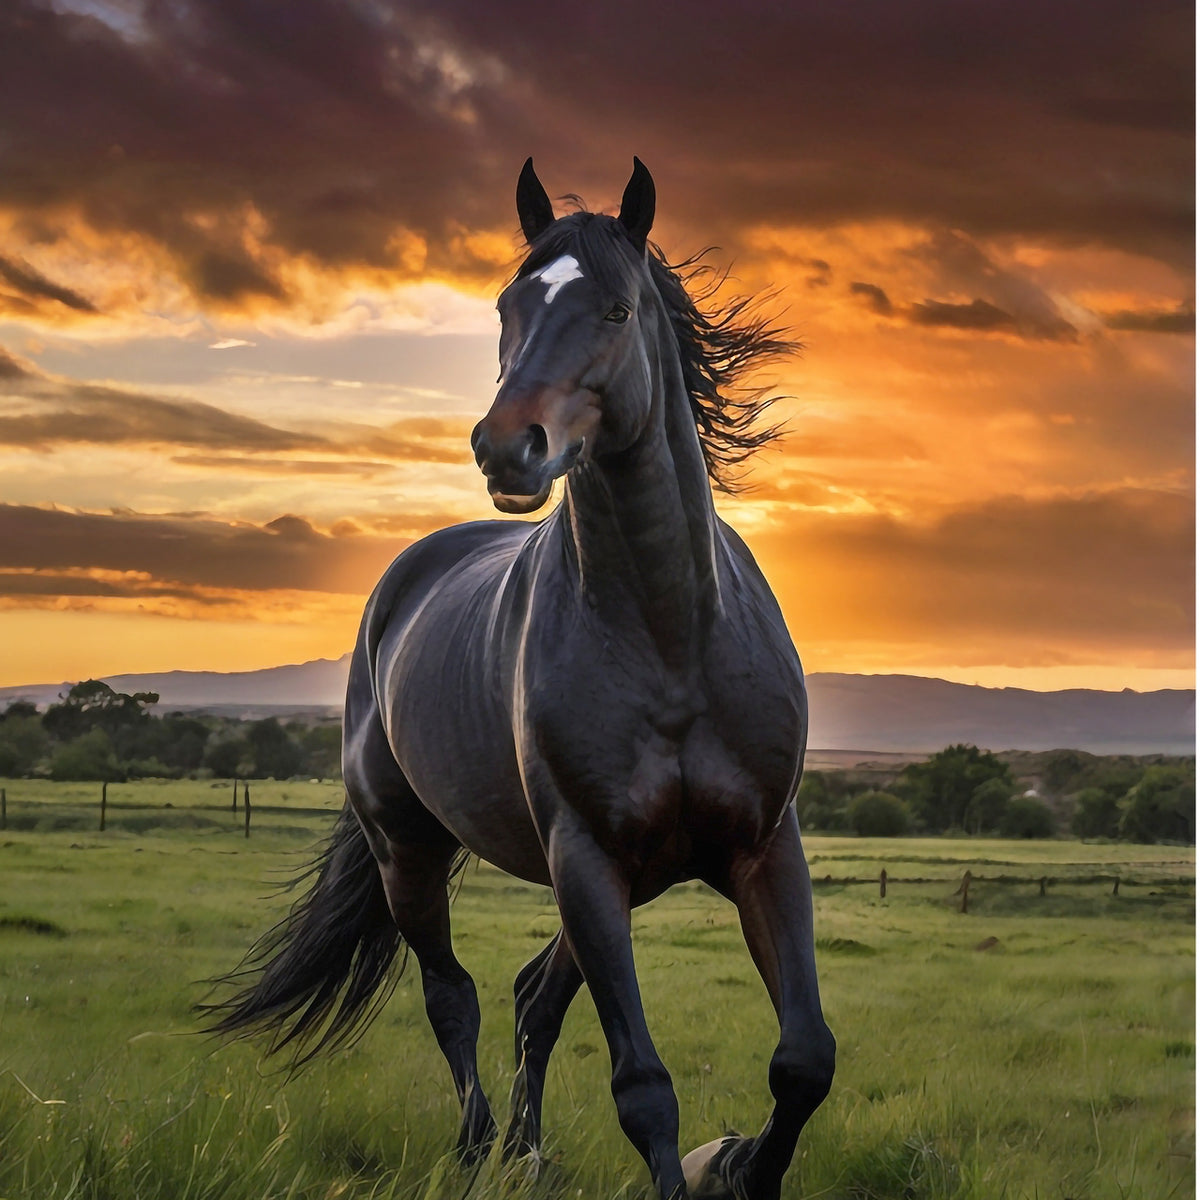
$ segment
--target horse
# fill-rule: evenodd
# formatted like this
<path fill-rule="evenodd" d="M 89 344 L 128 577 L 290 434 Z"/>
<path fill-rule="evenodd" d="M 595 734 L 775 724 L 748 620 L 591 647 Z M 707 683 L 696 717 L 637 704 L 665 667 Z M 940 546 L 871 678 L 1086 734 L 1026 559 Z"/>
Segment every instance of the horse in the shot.
<path fill-rule="evenodd" d="M 656 209 L 653 177 L 637 158 L 616 218 L 579 209 L 558 218 L 529 158 L 520 174 L 515 198 L 528 253 L 499 298 L 501 375 L 495 400 L 470 437 L 494 507 L 506 514 L 535 513 L 562 477 L 562 501 L 540 522 L 489 520 L 449 526 L 404 549 L 368 600 L 349 670 L 343 733 L 345 804 L 308 892 L 252 951 L 230 999 L 209 1006 L 211 1029 L 230 1036 L 269 1032 L 272 1052 L 290 1045 L 298 1061 L 354 1036 L 376 1012 L 410 949 L 420 969 L 427 1013 L 462 1104 L 458 1151 L 469 1162 L 486 1153 L 499 1133 L 476 1069 L 480 1015 L 475 986 L 451 946 L 449 881 L 468 854 L 554 891 L 562 927 L 514 981 L 516 1073 L 503 1152 L 539 1157 L 546 1066 L 573 996 L 587 983 L 612 1057 L 611 1088 L 621 1128 L 645 1161 L 660 1200 L 777 1200 L 802 1129 L 831 1088 L 836 1043 L 822 1015 L 814 956 L 811 887 L 794 805 L 806 745 L 807 705 L 802 669 L 776 600 L 744 541 L 715 513 L 713 487 L 733 488 L 730 469 L 779 432 L 755 422 L 769 399 L 730 388 L 745 369 L 792 346 L 742 301 L 703 311 L 683 275 L 648 238 Z M 757 1137 L 722 1136 L 680 1158 L 677 1097 L 647 1028 L 631 949 L 631 912 L 678 882 L 700 879 L 736 905 L 746 942 L 778 1016 L 780 1035 L 768 1069 L 774 1111 Z"/>

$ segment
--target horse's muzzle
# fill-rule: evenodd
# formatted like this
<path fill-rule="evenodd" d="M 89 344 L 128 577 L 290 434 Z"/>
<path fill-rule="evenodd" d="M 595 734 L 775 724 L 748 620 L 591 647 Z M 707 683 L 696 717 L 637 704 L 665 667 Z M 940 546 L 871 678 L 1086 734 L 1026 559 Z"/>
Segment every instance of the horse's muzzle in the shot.
<path fill-rule="evenodd" d="M 471 445 L 477 463 L 487 479 L 488 490 L 497 509 L 506 513 L 530 513 L 541 507 L 548 499 L 553 482 L 587 457 L 600 418 L 597 400 L 591 392 L 544 389 L 519 397 L 505 397 L 503 388 L 491 410 L 471 433 Z"/>

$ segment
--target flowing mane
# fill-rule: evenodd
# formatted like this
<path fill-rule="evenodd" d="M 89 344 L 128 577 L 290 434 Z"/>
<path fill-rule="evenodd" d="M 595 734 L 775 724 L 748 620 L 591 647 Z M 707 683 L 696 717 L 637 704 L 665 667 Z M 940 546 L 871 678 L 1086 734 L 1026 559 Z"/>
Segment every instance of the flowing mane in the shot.
<path fill-rule="evenodd" d="M 685 384 L 709 476 L 717 489 L 730 494 L 742 490 L 737 467 L 760 448 L 783 435 L 781 424 L 761 424 L 760 417 L 779 396 L 768 395 L 765 389 L 745 386 L 741 381 L 764 363 L 796 352 L 801 346 L 760 310 L 760 296 L 737 296 L 721 304 L 708 304 L 729 276 L 702 262 L 712 247 L 673 265 L 656 244 L 648 242 L 647 266 L 671 319 Z M 580 208 L 554 223 L 534 242 L 515 277 L 531 274 L 566 252 L 575 256 L 599 282 L 616 287 L 637 253 L 617 223 Z"/>

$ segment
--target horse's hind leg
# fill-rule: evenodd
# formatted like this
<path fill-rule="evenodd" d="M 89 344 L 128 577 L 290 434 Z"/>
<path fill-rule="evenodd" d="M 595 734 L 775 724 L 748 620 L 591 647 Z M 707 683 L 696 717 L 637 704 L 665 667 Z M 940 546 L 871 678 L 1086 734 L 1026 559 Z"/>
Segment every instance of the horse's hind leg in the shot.
<path fill-rule="evenodd" d="M 539 1154 L 541 1143 L 541 1111 L 545 1077 L 551 1052 L 558 1038 L 565 1015 L 583 980 L 561 929 L 548 945 L 519 972 L 514 985 L 516 1073 L 511 1098 L 512 1115 L 505 1139 L 505 1154 Z"/>
<path fill-rule="evenodd" d="M 720 887 L 737 905 L 748 947 L 770 994 L 780 1022 L 780 1040 L 770 1062 L 769 1081 L 776 1107 L 763 1130 L 756 1138 L 726 1139 L 690 1153 L 683 1162 L 692 1198 L 776 1200 L 803 1127 L 829 1092 L 834 1070 L 835 1041 L 822 1016 L 813 953 L 811 884 L 801 845 L 794 808 L 785 815 L 765 852 L 755 858 L 732 862 Z"/>
<path fill-rule="evenodd" d="M 345 781 L 350 799 L 362 823 L 378 863 L 390 911 L 400 933 L 417 958 L 420 967 L 427 1015 L 450 1069 L 463 1112 L 457 1148 L 469 1162 L 486 1153 L 497 1130 L 479 1079 L 476 1055 L 480 1015 L 474 982 L 453 953 L 450 929 L 448 880 L 459 843 L 423 805 L 394 761 L 377 720 L 365 720 L 357 727 L 344 755 Z"/>
<path fill-rule="evenodd" d="M 485 1155 L 495 1137 L 496 1126 L 480 1082 L 477 1066 L 477 1044 L 480 1026 L 480 1013 L 474 981 L 455 956 L 451 940 L 447 882 L 457 843 L 445 848 L 440 855 L 429 846 L 391 843 L 388 861 L 380 866 L 391 912 L 403 937 L 416 956 L 420 966 L 426 1011 L 439 1045 L 449 1065 L 463 1113 L 457 1149 L 469 1163 Z"/>

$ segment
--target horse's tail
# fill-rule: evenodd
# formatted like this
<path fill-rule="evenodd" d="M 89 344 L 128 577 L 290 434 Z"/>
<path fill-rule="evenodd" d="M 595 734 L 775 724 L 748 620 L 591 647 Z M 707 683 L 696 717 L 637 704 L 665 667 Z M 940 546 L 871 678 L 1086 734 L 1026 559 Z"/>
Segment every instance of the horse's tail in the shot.
<path fill-rule="evenodd" d="M 236 970 L 212 982 L 237 988 L 227 999 L 198 1006 L 208 1019 L 207 1032 L 238 1037 L 270 1033 L 269 1054 L 293 1047 L 293 1066 L 299 1066 L 324 1049 L 346 1044 L 362 1033 L 393 991 L 408 955 L 396 958 L 403 943 L 389 910 L 377 864 L 354 812 L 346 805 L 322 854 L 289 886 L 294 887 L 315 874 L 315 883 L 293 906 L 287 916 L 256 943 Z"/>

